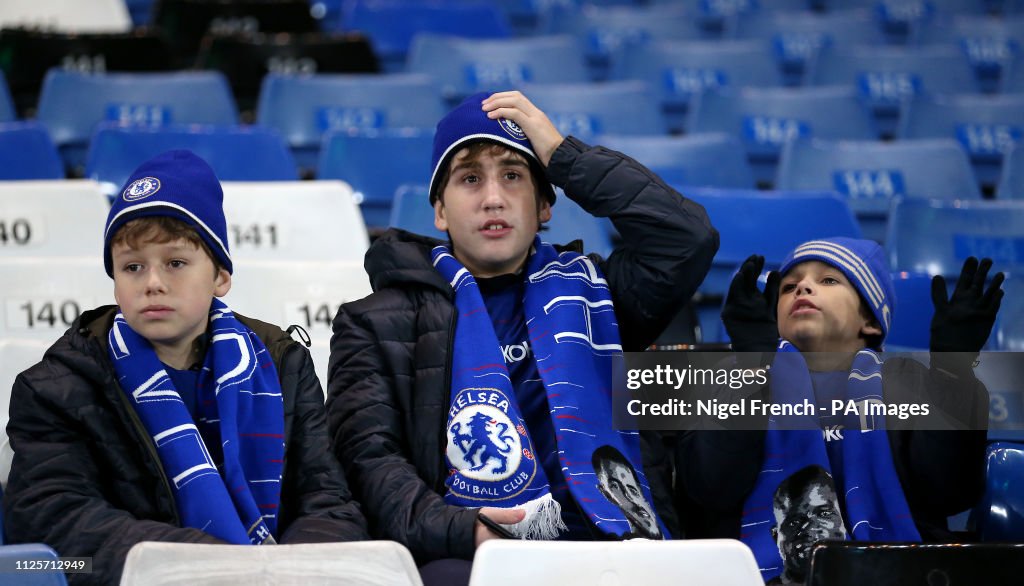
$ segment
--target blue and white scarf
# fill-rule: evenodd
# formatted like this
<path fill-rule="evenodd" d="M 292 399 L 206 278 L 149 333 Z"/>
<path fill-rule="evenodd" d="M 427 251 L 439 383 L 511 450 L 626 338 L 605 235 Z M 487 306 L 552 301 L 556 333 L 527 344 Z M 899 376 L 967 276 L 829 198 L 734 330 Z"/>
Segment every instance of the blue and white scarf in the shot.
<path fill-rule="evenodd" d="M 844 515 L 847 538 L 860 541 L 921 541 L 895 469 L 883 417 L 863 419 L 852 415 L 843 419 L 846 427 L 842 442 L 842 463 L 841 486 L 834 487 L 845 500 Z M 770 417 L 766 437 L 763 467 L 752 492 L 745 503 L 740 537 L 753 551 L 766 582 L 783 572 L 783 561 L 771 532 L 774 525 L 773 497 L 781 482 L 795 473 L 809 466 L 821 466 L 834 477 L 818 416 Z M 806 400 L 817 406 L 810 373 L 802 354 L 784 339 L 780 344 L 771 370 L 770 389 L 772 403 L 800 405 Z M 845 400 L 854 400 L 860 408 L 864 401 L 883 401 L 881 361 L 874 351 L 865 348 L 856 354 L 847 381 Z"/>
<path fill-rule="evenodd" d="M 527 263 L 524 308 L 527 328 L 551 412 L 562 469 L 570 492 L 588 519 L 607 536 L 636 536 L 623 511 L 602 494 L 591 458 L 597 448 L 610 445 L 626 457 L 649 505 L 653 501 L 640 462 L 639 435 L 634 431 L 615 431 L 612 424 L 611 374 L 612 357 L 622 352 L 612 301 L 605 278 L 587 257 L 571 252 L 558 253 L 552 246 L 535 239 L 534 252 Z M 445 501 L 451 505 L 526 509 L 525 520 L 509 528 L 516 534 L 526 539 L 552 539 L 564 528 L 558 503 L 551 496 L 548 480 L 533 448 L 488 312 L 474 278 L 444 245 L 432 249 L 433 265 L 453 286 L 458 317 L 455 331 L 446 453 L 449 472 Z M 668 534 L 663 525 L 654 517 L 663 536 Z"/>
<path fill-rule="evenodd" d="M 272 544 L 276 533 L 284 450 L 284 414 L 280 383 L 272 360 L 262 341 L 219 300 L 214 298 L 209 316 L 213 331 L 198 382 L 199 411 L 196 415 L 208 438 L 220 435 L 223 466 L 219 472 L 198 428 L 150 343 L 128 325 L 119 311 L 108 336 L 108 347 L 120 384 L 155 445 L 184 526 L 195 528 L 233 544 Z"/>

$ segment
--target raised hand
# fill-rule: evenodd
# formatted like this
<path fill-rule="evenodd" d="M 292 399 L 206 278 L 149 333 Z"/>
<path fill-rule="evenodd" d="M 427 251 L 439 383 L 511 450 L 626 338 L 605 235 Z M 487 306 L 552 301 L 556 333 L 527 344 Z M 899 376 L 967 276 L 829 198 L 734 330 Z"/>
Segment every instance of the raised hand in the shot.
<path fill-rule="evenodd" d="M 987 257 L 980 261 L 970 256 L 965 262 L 951 297 L 947 298 L 945 278 L 936 275 L 932 281 L 932 296 L 935 312 L 931 323 L 930 348 L 932 352 L 979 352 L 990 335 L 1004 292 L 1000 287 L 1004 279 L 1003 272 L 997 272 L 986 290 L 985 283 L 993 261 Z"/>
<path fill-rule="evenodd" d="M 482 108 L 491 119 L 503 118 L 512 121 L 521 128 L 530 141 L 542 165 L 546 167 L 556 149 L 563 142 L 563 137 L 544 113 L 530 102 L 520 91 L 509 91 L 492 94 L 482 102 Z"/>
<path fill-rule="evenodd" d="M 770 272 L 764 293 L 760 292 L 757 287 L 757 280 L 764 266 L 765 257 L 758 255 L 751 255 L 745 261 L 731 282 L 722 313 L 722 319 L 732 342 L 733 349 L 742 352 L 767 352 L 775 350 L 779 335 L 776 315 L 781 275 L 776 271 Z"/>

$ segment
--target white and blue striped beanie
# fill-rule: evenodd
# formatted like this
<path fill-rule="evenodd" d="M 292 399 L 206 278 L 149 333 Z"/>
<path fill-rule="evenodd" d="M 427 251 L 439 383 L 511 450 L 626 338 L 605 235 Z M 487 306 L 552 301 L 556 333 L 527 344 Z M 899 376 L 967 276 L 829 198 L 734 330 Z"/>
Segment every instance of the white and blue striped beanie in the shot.
<path fill-rule="evenodd" d="M 895 294 L 886 254 L 883 248 L 874 241 L 842 237 L 834 237 L 806 242 L 792 251 L 782 262 L 780 273 L 784 275 L 797 264 L 808 261 L 816 260 L 839 269 L 853 285 L 871 309 L 882 330 L 882 339 L 886 336 L 891 325 L 895 304 Z"/>

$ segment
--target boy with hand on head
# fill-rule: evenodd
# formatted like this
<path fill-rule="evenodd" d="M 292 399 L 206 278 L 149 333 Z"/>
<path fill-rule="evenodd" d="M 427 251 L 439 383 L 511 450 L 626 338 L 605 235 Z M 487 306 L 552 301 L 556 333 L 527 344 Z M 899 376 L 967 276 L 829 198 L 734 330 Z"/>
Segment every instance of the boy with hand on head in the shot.
<path fill-rule="evenodd" d="M 648 170 L 624 155 L 561 136 L 544 113 L 518 91 L 473 95 L 438 122 L 429 195 L 437 228 L 449 233 L 448 243 L 396 230 L 388 231 L 371 246 L 365 262 L 375 293 L 342 307 L 334 322 L 327 410 L 336 453 L 343 458 L 376 535 L 405 544 L 420 563 L 471 559 L 478 544 L 498 536 L 478 519 L 478 514 L 504 525 L 518 538 L 618 539 L 633 532 L 630 520 L 600 491 L 592 461 L 593 451 L 606 444 L 624 455 L 644 487 L 637 500 L 661 504 L 660 486 L 648 461 L 642 465 L 639 434 L 612 429 L 609 367 L 614 354 L 645 349 L 704 278 L 719 241 L 702 207 L 678 194 Z M 541 224 L 553 217 L 553 183 L 592 215 L 611 217 L 624 241 L 608 259 L 580 254 L 578 241 L 569 247 L 552 246 L 537 236 Z M 668 534 L 662 522 L 652 534 Z"/>
<path fill-rule="evenodd" d="M 945 280 L 939 275 L 931 283 L 935 312 L 931 325 L 931 367 L 906 357 L 891 358 L 883 363 L 877 354 L 889 330 L 896 301 L 884 250 L 875 242 L 839 237 L 812 241 L 797 247 L 769 277 L 763 294 L 755 286 L 765 259 L 755 255 L 747 259 L 732 282 L 721 316 L 738 352 L 763 352 L 771 367 L 768 384 L 753 395 L 778 404 L 831 405 L 833 401 L 864 403 L 922 400 L 930 403 L 930 411 L 955 418 L 951 430 L 922 425 L 885 429 L 884 419 L 837 415 L 768 418 L 767 431 L 691 431 L 683 434 L 676 460 L 685 496 L 707 512 L 703 527 L 693 527 L 692 536 L 742 538 L 753 550 L 766 580 L 777 578 L 782 583 L 803 583 L 811 546 L 795 549 L 786 560 L 779 560 L 780 548 L 766 528 L 777 521 L 772 515 L 772 497 L 783 479 L 810 465 L 827 470 L 832 492 L 838 495 L 848 537 L 859 541 L 940 541 L 949 537 L 945 518 L 969 508 L 982 496 L 989 394 L 973 372 L 973 361 L 990 334 L 1002 296 L 1000 272 L 985 286 L 991 260 L 967 259 L 951 298 L 947 297 Z"/>
<path fill-rule="evenodd" d="M 366 539 L 365 522 L 329 449 L 321 390 L 308 351 L 275 326 L 237 315 L 220 300 L 231 288 L 232 261 L 229 253 L 221 187 L 210 166 L 189 151 L 168 151 L 142 164 L 128 181 L 109 212 L 104 239 L 104 264 L 113 281 L 116 304 L 84 312 L 38 363 L 18 376 L 13 387 L 8 432 L 15 455 L 4 501 L 7 538 L 12 542 L 45 542 L 63 556 L 92 556 L 93 573 L 69 575 L 75 582 L 116 583 L 129 549 L 140 541 L 246 544 L 324 542 Z"/>

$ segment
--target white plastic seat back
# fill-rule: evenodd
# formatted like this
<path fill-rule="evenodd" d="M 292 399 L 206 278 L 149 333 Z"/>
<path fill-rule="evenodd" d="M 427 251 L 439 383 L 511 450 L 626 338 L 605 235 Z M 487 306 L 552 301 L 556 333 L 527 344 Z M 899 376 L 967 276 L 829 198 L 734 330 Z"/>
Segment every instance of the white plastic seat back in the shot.
<path fill-rule="evenodd" d="M 98 253 L 95 258 L 49 257 L 0 258 L 0 302 L 0 337 L 33 338 L 54 341 L 68 329 L 81 312 L 106 304 L 113 304 L 113 282 L 104 271 L 102 262 Z"/>
<path fill-rule="evenodd" d="M 352 190 L 346 183 L 339 181 L 298 181 L 294 182 L 224 182 L 224 208 L 227 221 L 229 245 L 237 271 L 244 261 L 354 261 L 361 264 L 369 243 L 367 232 L 358 206 L 352 198 Z"/>
<path fill-rule="evenodd" d="M 18 374 L 27 369 L 41 360 L 50 343 L 44 340 L 17 338 L 5 338 L 0 340 L 0 485 L 5 489 L 11 466 L 13 452 L 10 447 L 6 432 L 6 428 L 9 417 L 9 405 L 13 383 Z"/>
<path fill-rule="evenodd" d="M 87 256 L 96 259 L 95 269 L 102 275 L 103 232 L 110 205 L 96 182 L 88 180 L 55 180 L 51 181 L 0 181 L 0 258 L 36 256 Z"/>
<path fill-rule="evenodd" d="M 79 0 L 3 0 L 0 4 L 0 27 L 20 27 L 43 28 L 68 32 L 126 32 L 132 29 L 132 22 L 124 0 L 90 0 L 86 2 Z"/>
<path fill-rule="evenodd" d="M 484 543 L 475 554 L 470 586 L 562 586 L 566 584 L 592 584 L 630 586 L 679 586 L 683 585 L 760 586 L 764 584 L 751 550 L 737 540 L 718 539 L 712 540 L 659 541 L 633 540 L 622 542 L 549 542 L 506 540 L 491 540 Z"/>
<path fill-rule="evenodd" d="M 220 545 L 152 542 L 137 543 L 128 553 L 120 585 L 125 586 L 192 586 L 197 583 L 209 586 L 234 586 L 238 584 L 300 584 L 307 586 L 342 584 L 349 586 L 423 586 L 409 550 L 395 542 L 387 541 L 262 546 Z"/>

